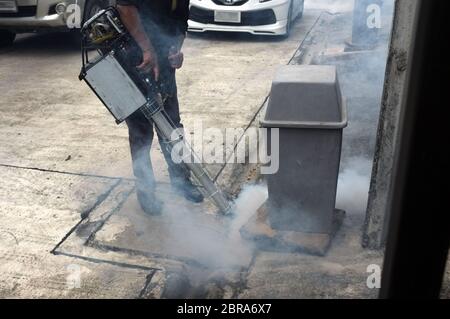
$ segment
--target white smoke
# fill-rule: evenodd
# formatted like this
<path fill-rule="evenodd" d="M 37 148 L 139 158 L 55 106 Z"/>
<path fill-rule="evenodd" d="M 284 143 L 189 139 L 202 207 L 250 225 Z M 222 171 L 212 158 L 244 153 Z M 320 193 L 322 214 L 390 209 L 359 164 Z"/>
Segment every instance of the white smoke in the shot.
<path fill-rule="evenodd" d="M 363 158 L 350 158 L 348 161 L 340 175 L 339 178 L 337 194 L 337 208 L 345 210 L 349 214 L 364 214 L 367 206 L 370 183 L 372 163 L 369 159 Z"/>
<path fill-rule="evenodd" d="M 165 234 L 162 238 L 167 239 L 159 243 L 165 253 L 170 256 L 189 256 L 201 264 L 212 269 L 229 268 L 234 268 L 249 264 L 253 254 L 253 243 L 242 239 L 239 231 L 264 203 L 268 196 L 267 186 L 259 185 L 249 185 L 244 187 L 234 203 L 234 208 L 232 218 L 207 214 L 200 209 L 195 211 L 185 206 L 185 202 L 168 198 L 164 199 L 167 207 L 158 231 Z M 136 231 L 141 227 L 137 222 Z M 141 232 L 149 231 L 142 228 Z"/>
<path fill-rule="evenodd" d="M 230 235 L 234 238 L 239 235 L 239 231 L 256 211 L 264 204 L 268 197 L 268 190 L 266 186 L 262 185 L 249 185 L 244 187 L 242 191 L 238 197 L 235 202 L 235 217 L 231 224 L 230 231 Z"/>

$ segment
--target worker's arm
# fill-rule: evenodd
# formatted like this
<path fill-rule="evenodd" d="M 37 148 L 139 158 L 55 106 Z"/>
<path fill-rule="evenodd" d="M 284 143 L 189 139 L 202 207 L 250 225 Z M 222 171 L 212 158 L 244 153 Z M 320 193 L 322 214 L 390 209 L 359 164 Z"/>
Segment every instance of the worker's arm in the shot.
<path fill-rule="evenodd" d="M 184 55 L 181 51 L 182 46 L 185 38 L 184 34 L 183 36 L 178 36 L 176 43 L 173 47 L 171 47 L 168 58 L 171 66 L 173 68 L 178 69 L 182 67 L 184 59 Z"/>
<path fill-rule="evenodd" d="M 157 81 L 159 77 L 159 67 L 155 50 L 150 40 L 146 34 L 140 18 L 139 13 L 135 5 L 128 5 L 128 1 L 118 1 L 117 8 L 120 15 L 122 21 L 127 30 L 128 30 L 139 46 L 141 48 L 143 55 L 142 63 L 138 67 L 139 69 L 144 70 L 152 70 Z"/>

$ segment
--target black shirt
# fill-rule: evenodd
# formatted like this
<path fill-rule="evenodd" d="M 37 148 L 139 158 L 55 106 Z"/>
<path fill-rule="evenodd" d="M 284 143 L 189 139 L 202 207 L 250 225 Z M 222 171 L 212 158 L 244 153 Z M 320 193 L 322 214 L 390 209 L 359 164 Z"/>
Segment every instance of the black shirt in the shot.
<path fill-rule="evenodd" d="M 117 0 L 117 5 L 134 5 L 139 11 L 140 17 L 146 32 L 155 47 L 157 51 L 158 55 L 167 55 L 170 47 L 177 44 L 176 42 L 180 35 L 184 35 L 187 31 L 189 14 L 189 0 Z"/>

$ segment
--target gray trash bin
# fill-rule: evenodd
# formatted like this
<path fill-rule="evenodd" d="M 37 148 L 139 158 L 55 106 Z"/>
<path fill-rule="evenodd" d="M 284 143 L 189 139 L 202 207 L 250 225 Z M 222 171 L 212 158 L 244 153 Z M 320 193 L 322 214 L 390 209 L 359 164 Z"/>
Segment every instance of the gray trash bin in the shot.
<path fill-rule="evenodd" d="M 331 66 L 283 66 L 278 71 L 273 82 L 271 94 L 264 119 L 260 126 L 267 128 L 279 128 L 279 171 L 272 175 L 267 175 L 269 194 L 268 204 L 270 225 L 276 230 L 331 234 L 335 208 L 338 176 L 340 163 L 343 130 L 347 125 L 347 111 L 342 97 L 335 67 Z M 267 150 L 271 151 L 271 133 L 269 129 Z"/>

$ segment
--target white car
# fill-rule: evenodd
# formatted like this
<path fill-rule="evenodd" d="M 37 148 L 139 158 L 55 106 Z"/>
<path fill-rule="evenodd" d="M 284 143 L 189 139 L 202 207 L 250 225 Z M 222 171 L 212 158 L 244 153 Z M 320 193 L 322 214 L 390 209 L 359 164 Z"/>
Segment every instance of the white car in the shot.
<path fill-rule="evenodd" d="M 302 16 L 304 8 L 304 0 L 190 0 L 190 7 L 189 31 L 194 32 L 217 31 L 240 32 L 262 35 L 289 35 L 293 21 L 297 18 Z"/>
<path fill-rule="evenodd" d="M 0 0 L 0 47 L 12 45 L 17 33 L 39 32 L 46 31 L 68 31 L 67 19 L 73 13 L 68 9 L 70 5 L 76 4 L 80 7 L 80 12 L 84 12 L 84 20 L 90 17 L 103 8 L 107 7 L 114 0 Z"/>

